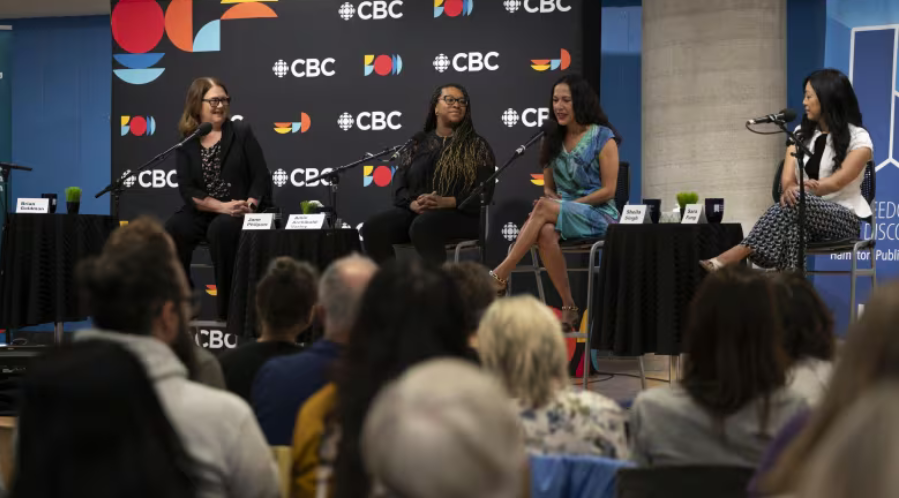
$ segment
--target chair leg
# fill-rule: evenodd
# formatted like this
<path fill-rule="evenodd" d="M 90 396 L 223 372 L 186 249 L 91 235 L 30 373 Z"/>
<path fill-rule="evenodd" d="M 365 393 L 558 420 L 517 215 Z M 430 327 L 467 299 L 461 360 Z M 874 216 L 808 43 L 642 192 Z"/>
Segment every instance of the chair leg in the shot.
<path fill-rule="evenodd" d="M 869 251 L 871 264 L 872 274 L 872 289 L 877 287 L 878 283 L 877 283 L 876 260 L 876 256 L 874 248 L 870 248 Z"/>
<path fill-rule="evenodd" d="M 852 255 L 852 259 L 850 275 L 850 324 L 855 323 L 857 319 L 856 297 L 857 263 L 858 252 L 853 248 Z"/>
<path fill-rule="evenodd" d="M 460 262 L 460 258 L 461 250 L 460 244 L 455 245 L 454 259 L 454 263 L 458 264 Z"/>
<path fill-rule="evenodd" d="M 588 278 L 587 301 L 585 308 L 585 314 L 584 319 L 586 324 L 587 336 L 585 346 L 585 351 L 588 355 L 588 359 L 592 359 L 591 351 L 593 325 L 592 321 L 593 315 L 593 295 L 594 269 L 599 267 L 599 265 L 595 265 L 597 252 L 599 252 L 595 246 L 591 248 L 588 265 Z M 588 385 L 589 369 L 584 368 L 583 386 L 586 391 Z"/>
<path fill-rule="evenodd" d="M 640 373 L 641 386 L 641 390 L 646 390 L 646 376 L 645 372 L 644 359 L 643 355 L 638 357 L 638 362 Z"/>
<path fill-rule="evenodd" d="M 533 270 L 535 277 L 538 293 L 540 300 L 546 305 L 546 298 L 542 280 L 541 275 L 541 268 L 537 250 L 532 246 L 530 249 L 530 254 L 532 259 L 533 265 Z"/>

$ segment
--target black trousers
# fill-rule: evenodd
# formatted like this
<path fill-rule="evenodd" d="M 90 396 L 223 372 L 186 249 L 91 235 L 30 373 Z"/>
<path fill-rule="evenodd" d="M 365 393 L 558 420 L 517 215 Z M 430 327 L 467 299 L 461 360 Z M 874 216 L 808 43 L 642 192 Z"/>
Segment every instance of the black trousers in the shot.
<path fill-rule="evenodd" d="M 217 316 L 223 320 L 227 318 L 232 275 L 242 228 L 243 218 L 219 214 L 182 209 L 171 217 L 166 223 L 166 229 L 173 239 L 175 243 L 179 259 L 192 286 L 190 266 L 194 250 L 201 241 L 207 240 L 213 265 L 217 290 Z"/>
<path fill-rule="evenodd" d="M 466 239 L 478 239 L 479 221 L 478 216 L 463 213 L 456 210 L 445 210 L 427 211 L 419 215 L 408 209 L 402 208 L 394 208 L 371 217 L 364 223 L 361 233 L 366 253 L 379 264 L 396 257 L 392 244 L 402 244 L 412 242 L 420 256 L 427 261 L 439 264 L 445 261 L 447 256 L 445 248 L 446 243 Z"/>

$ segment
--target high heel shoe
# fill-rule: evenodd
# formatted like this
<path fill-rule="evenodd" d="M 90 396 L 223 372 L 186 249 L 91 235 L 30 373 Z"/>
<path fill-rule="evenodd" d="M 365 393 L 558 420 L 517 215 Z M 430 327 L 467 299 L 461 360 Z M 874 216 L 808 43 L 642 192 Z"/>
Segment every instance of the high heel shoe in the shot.
<path fill-rule="evenodd" d="M 563 313 L 563 317 L 565 312 L 574 312 L 574 317 L 569 321 L 565 321 L 564 318 L 562 320 L 562 324 L 563 332 L 566 333 L 578 332 L 580 328 L 579 325 L 579 321 L 580 316 L 578 312 L 580 311 L 577 306 L 571 305 L 573 306 L 564 306 L 560 308 Z"/>
<path fill-rule="evenodd" d="M 494 282 L 494 289 L 498 297 L 502 297 L 506 295 L 508 286 L 508 281 L 497 276 L 493 271 L 488 271 L 489 275 L 493 278 Z"/>

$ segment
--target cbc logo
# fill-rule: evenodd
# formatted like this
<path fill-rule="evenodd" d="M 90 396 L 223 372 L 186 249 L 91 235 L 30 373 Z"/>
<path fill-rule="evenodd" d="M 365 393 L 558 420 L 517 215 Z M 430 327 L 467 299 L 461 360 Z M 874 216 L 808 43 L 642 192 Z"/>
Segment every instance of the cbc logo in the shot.
<path fill-rule="evenodd" d="M 284 187 L 289 181 L 293 186 L 300 187 L 315 187 L 321 185 L 331 185 L 327 180 L 319 178 L 319 174 L 325 174 L 333 170 L 326 168 L 320 171 L 315 168 L 297 168 L 288 173 L 283 169 L 276 170 L 272 175 L 273 183 L 278 187 Z"/>
<path fill-rule="evenodd" d="M 363 20 L 383 20 L 388 18 L 399 19 L 403 17 L 401 9 L 403 5 L 403 0 L 376 0 L 372 1 L 364 1 L 359 3 L 355 8 L 352 2 L 345 2 L 339 7 L 338 12 L 339 16 L 344 20 L 351 20 L 358 12 L 358 17 Z"/>
<path fill-rule="evenodd" d="M 520 121 L 525 127 L 533 128 L 541 126 L 545 120 L 549 119 L 549 108 L 530 108 L 526 109 L 520 114 L 515 110 L 510 108 L 503 112 L 502 117 L 502 122 L 508 127 L 514 127 Z"/>
<path fill-rule="evenodd" d="M 567 6 L 563 4 L 563 0 L 504 0 L 503 4 L 506 10 L 511 13 L 515 13 L 523 6 L 524 10 L 530 13 L 551 13 L 556 11 L 563 12 L 567 12 L 571 10 L 571 5 Z"/>
<path fill-rule="evenodd" d="M 343 113 L 337 120 L 338 125 L 342 130 L 347 131 L 353 128 L 354 126 L 363 131 L 380 131 L 388 129 L 393 130 L 398 130 L 402 128 L 402 124 L 398 121 L 402 116 L 401 112 L 397 111 L 389 112 L 375 111 L 373 112 L 363 112 L 354 118 L 350 113 Z"/>
<path fill-rule="evenodd" d="M 283 60 L 278 60 L 272 68 L 274 73 L 278 78 L 282 78 L 290 72 L 297 78 L 313 78 L 321 76 L 329 77 L 334 76 L 337 72 L 332 68 L 337 61 L 333 58 L 317 59 L 312 58 L 308 59 L 298 59 L 289 65 Z"/>
<path fill-rule="evenodd" d="M 127 170 L 121 177 L 125 178 L 124 185 L 131 188 L 137 182 L 142 188 L 152 188 L 156 189 L 163 188 L 176 188 L 178 187 L 176 170 L 145 170 L 136 175 L 126 176 L 131 174 L 131 170 Z"/>
<path fill-rule="evenodd" d="M 434 67 L 438 72 L 442 73 L 446 71 L 451 67 L 458 72 L 478 72 L 484 70 L 491 71 L 495 71 L 499 69 L 499 65 L 494 61 L 501 55 L 497 52 L 489 52 L 485 54 L 478 52 L 458 53 L 451 59 L 444 54 L 439 54 L 435 59 L 433 63 Z"/>
<path fill-rule="evenodd" d="M 196 332 L 194 336 L 197 346 L 209 349 L 221 349 L 225 348 L 232 349 L 238 347 L 238 339 L 236 335 L 226 334 L 219 330 L 209 330 L 201 329 Z"/>

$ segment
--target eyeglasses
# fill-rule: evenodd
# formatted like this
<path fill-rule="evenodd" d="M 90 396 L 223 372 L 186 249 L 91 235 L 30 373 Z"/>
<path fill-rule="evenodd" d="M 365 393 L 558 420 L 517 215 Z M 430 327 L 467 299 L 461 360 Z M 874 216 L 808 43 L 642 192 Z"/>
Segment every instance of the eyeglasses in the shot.
<path fill-rule="evenodd" d="M 225 98 L 220 98 L 204 99 L 201 101 L 208 103 L 212 108 L 216 108 L 220 106 L 226 106 L 230 105 L 231 100 L 230 96 Z"/>
<path fill-rule="evenodd" d="M 469 103 L 468 99 L 464 98 L 457 98 L 450 96 L 445 96 L 441 99 L 449 106 L 452 106 L 457 103 L 462 107 L 467 107 L 468 103 Z"/>

